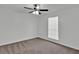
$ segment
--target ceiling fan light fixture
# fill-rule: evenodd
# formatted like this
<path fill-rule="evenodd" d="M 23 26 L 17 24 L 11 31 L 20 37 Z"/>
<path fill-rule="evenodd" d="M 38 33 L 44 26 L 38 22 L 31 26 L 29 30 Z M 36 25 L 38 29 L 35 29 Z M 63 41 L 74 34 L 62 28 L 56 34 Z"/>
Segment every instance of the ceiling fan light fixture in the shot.
<path fill-rule="evenodd" d="M 33 11 L 28 12 L 35 15 L 41 15 L 42 13 L 40 12 L 44 11 L 48 11 L 48 9 L 43 9 L 45 8 L 41 9 L 40 8 L 40 4 L 33 4 L 34 8 L 27 7 L 23 7 L 26 9 L 31 10 Z"/>
<path fill-rule="evenodd" d="M 31 14 L 39 15 L 39 11 L 35 11 Z"/>
<path fill-rule="evenodd" d="M 36 8 L 36 9 L 40 9 L 40 8 L 39 4 Z"/>

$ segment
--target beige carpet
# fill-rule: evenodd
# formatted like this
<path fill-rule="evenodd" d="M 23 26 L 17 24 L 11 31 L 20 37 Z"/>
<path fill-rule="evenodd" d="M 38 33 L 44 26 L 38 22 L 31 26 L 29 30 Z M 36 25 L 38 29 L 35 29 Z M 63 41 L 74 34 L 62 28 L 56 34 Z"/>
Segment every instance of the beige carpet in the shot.
<path fill-rule="evenodd" d="M 53 43 L 43 39 L 39 38 L 35 38 L 31 40 L 27 40 L 15 43 L 2 46 L 0 46 L 0 54 L 75 54 L 79 53 L 79 51 L 69 48 L 63 46 L 58 44 Z"/>

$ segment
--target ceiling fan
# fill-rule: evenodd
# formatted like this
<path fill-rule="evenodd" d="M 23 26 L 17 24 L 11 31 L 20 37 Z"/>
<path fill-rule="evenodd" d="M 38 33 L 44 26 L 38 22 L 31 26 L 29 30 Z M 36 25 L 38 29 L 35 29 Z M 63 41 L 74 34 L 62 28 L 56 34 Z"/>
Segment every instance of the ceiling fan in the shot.
<path fill-rule="evenodd" d="M 48 9 L 40 9 L 40 4 L 33 4 L 34 8 L 27 7 L 23 7 L 26 9 L 31 10 L 33 11 L 28 12 L 36 15 L 41 15 L 42 14 L 41 11 L 48 11 Z"/>

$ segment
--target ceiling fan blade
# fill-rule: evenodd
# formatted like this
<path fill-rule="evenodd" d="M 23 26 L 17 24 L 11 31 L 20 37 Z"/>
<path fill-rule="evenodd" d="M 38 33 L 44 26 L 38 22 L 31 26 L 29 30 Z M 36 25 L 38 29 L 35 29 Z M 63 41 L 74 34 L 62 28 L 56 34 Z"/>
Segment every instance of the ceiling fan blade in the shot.
<path fill-rule="evenodd" d="M 48 11 L 48 9 L 39 9 L 39 11 Z"/>
<path fill-rule="evenodd" d="M 25 7 L 24 6 L 25 9 L 34 10 L 33 8 Z"/>
<path fill-rule="evenodd" d="M 35 11 L 31 11 L 28 13 L 33 13 Z"/>

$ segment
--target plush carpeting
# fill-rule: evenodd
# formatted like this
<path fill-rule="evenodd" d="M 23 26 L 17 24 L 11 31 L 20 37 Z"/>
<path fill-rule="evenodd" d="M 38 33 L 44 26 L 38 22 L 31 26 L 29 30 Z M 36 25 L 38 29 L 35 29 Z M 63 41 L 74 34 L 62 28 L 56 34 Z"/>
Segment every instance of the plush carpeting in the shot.
<path fill-rule="evenodd" d="M 52 42 L 50 42 L 46 40 L 39 38 L 34 38 L 34 39 L 22 41 L 20 42 L 18 42 L 11 44 L 0 46 L 0 54 L 78 54 L 79 52 L 79 51 L 66 47 Z"/>

